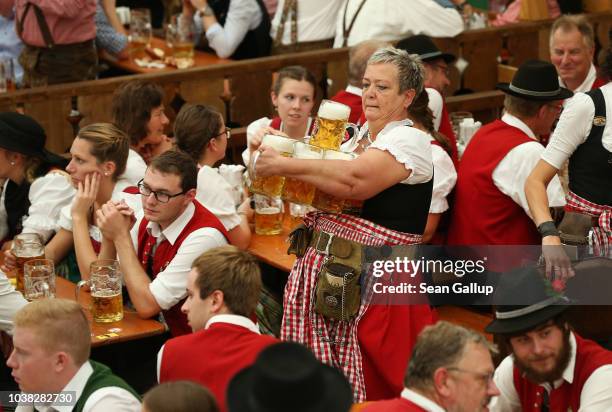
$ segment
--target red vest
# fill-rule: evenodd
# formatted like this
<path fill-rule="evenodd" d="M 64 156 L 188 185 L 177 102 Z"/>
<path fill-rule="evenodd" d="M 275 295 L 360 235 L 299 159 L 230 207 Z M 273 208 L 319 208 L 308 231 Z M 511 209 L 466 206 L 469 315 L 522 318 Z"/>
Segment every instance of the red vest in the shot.
<path fill-rule="evenodd" d="M 534 141 L 519 129 L 505 123 L 500 120 L 496 120 L 480 129 L 474 136 L 467 147 L 461 161 L 458 171 L 458 179 L 455 188 L 455 200 L 447 240 L 450 245 L 537 245 L 542 242 L 534 223 L 520 206 L 496 187 L 492 178 L 493 171 L 510 150 L 521 144 Z"/>
<path fill-rule="evenodd" d="M 225 395 L 229 382 L 237 372 L 253 363 L 260 352 L 268 346 L 278 342 L 274 337 L 256 334 L 244 327 L 232 324 L 219 322 L 213 324 L 207 329 L 168 340 L 164 346 L 160 370 L 160 383 L 181 380 L 190 380 L 208 387 L 215 396 L 221 412 L 227 411 Z"/>
<path fill-rule="evenodd" d="M 363 412 L 428 412 L 426 410 L 415 404 L 409 400 L 404 398 L 396 398 L 396 399 L 374 402 L 367 405 L 363 410 Z"/>
<path fill-rule="evenodd" d="M 150 273 L 146 272 L 152 280 L 169 265 L 187 236 L 196 230 L 207 227 L 216 229 L 224 235 L 227 240 L 227 232 L 217 217 L 198 202 L 194 201 L 195 210 L 192 218 L 185 226 L 173 244 L 164 239 L 157 247 L 153 256 L 152 269 Z M 181 307 L 185 299 L 182 300 L 169 309 L 162 311 L 165 319 L 173 336 L 177 336 L 191 333 L 192 331 L 188 324 L 186 315 L 181 312 Z M 138 258 L 142 263 L 145 245 L 149 237 L 148 231 L 146 229 L 148 222 L 147 218 L 143 218 L 140 224 L 138 232 Z"/>
<path fill-rule="evenodd" d="M 452 128 L 445 100 L 443 101 L 443 105 L 442 109 L 440 126 L 438 131 L 449 139 L 451 150 L 450 156 L 456 169 L 458 168 L 459 161 L 458 157 L 457 142 L 456 137 Z"/>
<path fill-rule="evenodd" d="M 351 110 L 349 118 L 349 122 L 356 124 L 359 120 L 363 112 L 362 104 L 362 100 L 361 96 L 343 90 L 338 93 L 329 99 L 349 106 Z"/>
<path fill-rule="evenodd" d="M 593 90 L 601 87 L 607 84 L 608 82 L 601 78 L 597 77 L 594 82 L 591 88 L 591 90 Z"/>
<path fill-rule="evenodd" d="M 573 379 L 572 385 L 565 381 L 560 387 L 551 391 L 549 397 L 550 406 L 549 411 L 578 411 L 580 407 L 580 398 L 585 381 L 587 380 L 596 369 L 602 366 L 612 364 L 612 352 L 604 349 L 592 341 L 584 339 L 574 333 L 577 345 Z M 535 384 L 520 376 L 518 369 L 514 366 L 513 375 L 515 388 L 519 396 L 523 411 L 540 411 L 540 405 L 539 403 L 543 396 L 544 389 L 542 386 Z"/>
<path fill-rule="evenodd" d="M 269 125 L 272 128 L 277 130 L 281 130 L 282 125 L 282 121 L 280 117 L 274 117 L 271 121 Z M 313 134 L 316 121 L 315 123 L 314 119 L 310 122 L 310 126 L 307 132 L 307 135 L 310 136 Z"/>

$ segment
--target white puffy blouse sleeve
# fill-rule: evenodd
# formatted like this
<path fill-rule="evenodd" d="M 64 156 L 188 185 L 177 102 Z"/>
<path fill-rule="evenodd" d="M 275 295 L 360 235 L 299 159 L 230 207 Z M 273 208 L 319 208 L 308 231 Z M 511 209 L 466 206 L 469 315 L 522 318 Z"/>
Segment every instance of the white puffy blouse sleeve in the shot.
<path fill-rule="evenodd" d="M 433 144 L 431 145 L 434 169 L 434 177 L 432 197 L 429 213 L 444 213 L 449 207 L 447 197 L 454 187 L 457 179 L 457 173 L 450 157 L 446 151 L 438 145 Z"/>
<path fill-rule="evenodd" d="M 43 238 L 46 243 L 54 233 L 59 230 L 60 213 L 63 207 L 69 207 L 75 194 L 75 190 L 70 181 L 70 179 L 65 173 L 52 171 L 38 178 L 32 182 L 29 192 L 30 208 L 29 206 L 28 214 L 23 223 L 23 233 L 39 233 Z"/>
<path fill-rule="evenodd" d="M 410 126 L 396 126 L 389 130 L 384 130 L 379 133 L 376 139 L 369 149 L 375 149 L 387 151 L 400 163 L 411 172 L 410 176 L 400 183 L 407 184 L 419 184 L 429 181 L 433 175 L 432 151 L 430 141 L 430 135 Z"/>

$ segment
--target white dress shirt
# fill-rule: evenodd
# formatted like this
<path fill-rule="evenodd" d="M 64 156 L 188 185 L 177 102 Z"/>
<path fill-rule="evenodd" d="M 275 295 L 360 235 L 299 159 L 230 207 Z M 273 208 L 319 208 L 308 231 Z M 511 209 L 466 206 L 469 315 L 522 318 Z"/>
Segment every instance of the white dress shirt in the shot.
<path fill-rule="evenodd" d="M 590 91 L 596 79 L 597 75 L 595 66 L 592 63 L 585 79 L 580 86 L 578 86 L 575 90 L 571 90 L 575 93 L 582 92 L 586 92 Z M 559 83 L 561 87 L 568 88 L 560 77 L 559 78 Z"/>
<path fill-rule="evenodd" d="M 204 329 L 208 329 L 212 324 L 217 323 L 226 323 L 234 325 L 241 326 L 257 334 L 260 334 L 259 326 L 251 321 L 251 319 L 240 315 L 230 314 L 220 314 L 214 316 L 209 319 L 204 328 Z M 160 382 L 160 375 L 161 365 L 163 357 L 164 346 L 163 344 L 158 353 L 157 358 L 157 381 Z"/>
<path fill-rule="evenodd" d="M 193 231 L 185 238 L 173 259 L 158 274 L 149 286 L 150 291 L 162 310 L 168 310 L 187 295 L 187 278 L 193 262 L 198 256 L 207 250 L 228 244 L 225 238 L 217 229 L 206 227 Z M 154 222 L 149 222 L 146 228 L 151 234 L 157 238 L 156 247 L 166 238 L 173 245 L 184 228 L 194 215 L 195 207 L 192 203 L 187 206 L 184 212 L 165 229 L 161 230 L 160 226 Z M 135 249 L 138 250 L 138 230 L 144 215 L 142 211 L 137 214 L 137 220 L 130 232 Z"/>
<path fill-rule="evenodd" d="M 130 183 L 131 186 L 136 186 L 139 181 L 144 177 L 147 167 L 146 163 L 139 153 L 134 150 L 130 148 L 128 153 L 128 157 L 125 172 L 121 175 L 119 179 L 123 179 Z"/>
<path fill-rule="evenodd" d="M 297 0 L 297 42 L 307 42 L 331 39 L 334 37 L 336 19 L 342 4 L 342 0 Z M 271 22 L 271 29 L 270 34 L 272 39 L 276 39 L 276 34 L 281 22 L 282 13 L 285 0 L 279 0 L 276 12 Z M 288 12 L 281 43 L 285 45 L 291 44 L 291 12 Z"/>
<path fill-rule="evenodd" d="M 8 333 L 12 333 L 13 322 L 12 321 L 16 312 L 28 303 L 20 292 L 17 292 L 7 277 L 6 274 L 0 271 L 0 330 Z"/>
<path fill-rule="evenodd" d="M 522 121 L 518 118 L 506 112 L 502 117 L 502 121 L 509 125 L 519 129 L 534 141 L 521 144 L 513 148 L 500 162 L 494 170 L 492 176 L 494 184 L 500 191 L 511 198 L 516 203 L 521 206 L 527 215 L 532 218 L 525 194 L 525 182 L 539 160 L 541 155 L 544 151 L 543 145 L 537 141 L 536 137 L 532 130 Z M 560 207 L 565 205 L 565 194 L 559 180 L 559 176 L 555 175 L 548 186 L 547 191 L 550 207 Z"/>
<path fill-rule="evenodd" d="M 457 10 L 453 8 L 446 8 L 432 0 L 380 0 L 376 1 L 366 1 L 358 15 L 348 37 L 348 46 L 352 46 L 366 40 L 376 39 L 387 41 L 393 41 L 403 39 L 409 35 L 424 34 L 434 37 L 453 37 L 463 31 L 464 27 L 463 19 Z M 346 26 L 347 30 L 362 0 L 345 0 L 337 15 L 336 32 L 333 47 L 342 47 L 344 38 L 343 31 L 344 13 L 347 1 Z"/>
<path fill-rule="evenodd" d="M 595 107 L 592 99 L 587 95 L 583 93 L 578 93 L 568 100 L 549 143 L 542 155 L 542 159 L 557 169 L 561 169 L 565 162 L 587 138 L 590 133 L 595 112 Z M 605 149 L 612 152 L 612 81 L 600 88 L 603 93 L 606 106 L 606 114 L 607 122 L 604 128 L 602 139 L 602 144 Z"/>
<path fill-rule="evenodd" d="M 220 58 L 228 58 L 233 54 L 244 39 L 248 31 L 253 30 L 258 27 L 262 20 L 263 16 L 258 4 L 255 0 L 230 0 L 229 7 L 224 25 L 216 23 L 209 27 L 205 34 L 209 45 L 216 53 Z M 203 29 L 202 19 L 199 13 L 194 14 L 195 34 L 195 38 L 200 38 Z"/>
<path fill-rule="evenodd" d="M 443 100 L 442 96 L 436 89 L 432 88 L 424 88 L 428 94 L 429 99 L 428 108 L 432 111 L 433 117 L 434 128 L 437 132 L 440 128 L 443 106 Z"/>
<path fill-rule="evenodd" d="M 400 396 L 403 398 L 408 400 L 417 405 L 423 409 L 428 412 L 445 412 L 445 410 L 437 404 L 431 400 L 416 392 L 408 388 L 404 388 Z"/>
<path fill-rule="evenodd" d="M 432 196 L 429 213 L 444 213 L 449 207 L 447 197 L 454 187 L 457 179 L 457 173 L 451 158 L 443 148 L 432 143 L 431 147 L 434 170 L 434 177 Z M 432 136 L 431 141 L 436 141 Z"/>
<path fill-rule="evenodd" d="M 608 412 L 612 410 L 612 392 L 609 387 L 612 380 L 612 365 L 604 365 L 595 370 L 585 382 L 580 397 L 580 408 L 577 412 Z M 514 365 L 512 355 L 508 355 L 495 370 L 494 381 L 500 392 L 498 397 L 493 398 L 489 406 L 491 412 L 517 412 L 522 410 L 519 397 L 514 385 L 513 371 Z M 560 379 L 554 383 L 554 389 L 558 388 L 565 381 L 572 385 L 577 351 L 575 335 L 570 333 L 570 360 Z M 546 383 L 541 385 L 549 393 L 552 389 L 550 384 Z"/>
<path fill-rule="evenodd" d="M 141 409 L 141 404 L 139 400 L 127 390 L 119 387 L 112 386 L 98 389 L 91 394 L 83 406 L 83 412 L 139 412 Z M 93 373 L 93 369 L 88 360 L 80 368 L 74 376 L 62 390 L 62 392 L 75 392 L 75 399 L 78 399 L 82 394 L 88 379 Z M 21 405 L 16 408 L 16 412 L 27 412 L 36 410 L 42 412 L 49 412 L 53 411 L 62 412 L 72 412 L 74 405 L 52 405 L 42 407 L 22 406 Z"/>
<path fill-rule="evenodd" d="M 232 187 L 219 172 L 217 168 L 212 168 L 208 166 L 202 166 L 199 170 L 197 180 L 197 184 L 196 199 L 205 207 L 217 217 L 228 231 L 234 228 L 240 224 L 242 220 L 241 216 L 237 212 L 234 200 L 234 192 Z"/>

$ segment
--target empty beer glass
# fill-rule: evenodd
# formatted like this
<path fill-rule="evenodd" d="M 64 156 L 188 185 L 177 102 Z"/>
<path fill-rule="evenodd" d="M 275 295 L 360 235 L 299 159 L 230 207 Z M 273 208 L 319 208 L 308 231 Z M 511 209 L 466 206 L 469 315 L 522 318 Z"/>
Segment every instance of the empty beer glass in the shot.
<path fill-rule="evenodd" d="M 249 189 L 254 193 L 262 194 L 272 197 L 277 197 L 281 195 L 285 178 L 282 176 L 257 177 L 255 172 L 253 173 L 252 168 L 256 166 L 254 162 L 250 169 L 251 185 Z M 296 140 L 276 135 L 265 135 L 262 140 L 262 145 L 272 147 L 282 155 L 288 157 L 292 155 L 293 153 Z"/>
<path fill-rule="evenodd" d="M 44 259 L 45 255 L 44 250 L 44 246 L 41 237 L 35 233 L 22 233 L 15 236 L 13 240 L 12 251 L 16 258 L 16 272 L 17 276 L 16 289 L 22 292 L 24 291 L 24 266 L 25 262 L 35 259 Z"/>
<path fill-rule="evenodd" d="M 132 9 L 130 13 L 130 31 L 129 29 L 130 54 L 133 59 L 143 59 L 146 55 L 145 49 L 150 43 L 152 35 L 151 14 L 149 9 Z"/>
<path fill-rule="evenodd" d="M 85 285 L 89 285 L 91 293 L 91 311 L 94 322 L 105 323 L 120 321 L 123 317 L 122 282 L 121 277 L 121 273 L 118 261 L 107 259 L 94 261 L 90 266 L 90 280 L 85 281 L 81 281 L 77 284 L 76 295 L 78 300 L 80 288 Z"/>
<path fill-rule="evenodd" d="M 321 148 L 338 150 L 344 139 L 347 128 L 353 128 L 353 137 L 357 137 L 357 128 L 354 124 L 347 123 L 351 110 L 349 106 L 330 100 L 323 100 L 319 107 L 317 118 L 317 129 L 316 133 L 309 142 L 310 144 Z"/>
<path fill-rule="evenodd" d="M 43 298 L 54 298 L 56 289 L 55 284 L 54 262 L 49 259 L 35 259 L 25 262 L 24 267 L 24 295 L 27 300 L 30 301 Z"/>
<path fill-rule="evenodd" d="M 255 204 L 255 232 L 259 235 L 276 235 L 282 233 L 283 207 L 283 203 L 281 199 L 277 197 L 271 197 L 255 194 L 253 197 Z"/>
<path fill-rule="evenodd" d="M 294 178 L 286 177 L 284 187 L 283 186 L 282 198 L 287 201 L 306 205 L 311 205 L 315 192 L 315 187 L 311 184 Z M 294 152 L 292 157 L 299 159 L 322 159 L 323 155 L 323 149 L 305 143 L 297 142 L 295 145 Z"/>
<path fill-rule="evenodd" d="M 315 195 L 312 204 L 312 206 L 320 210 L 332 213 L 340 213 L 343 209 L 344 199 L 341 199 L 335 196 L 324 192 L 318 189 L 316 189 Z M 324 153 L 324 159 L 335 160 L 343 160 L 350 161 L 357 157 L 356 154 L 352 153 L 342 152 L 334 150 L 326 150 Z"/>

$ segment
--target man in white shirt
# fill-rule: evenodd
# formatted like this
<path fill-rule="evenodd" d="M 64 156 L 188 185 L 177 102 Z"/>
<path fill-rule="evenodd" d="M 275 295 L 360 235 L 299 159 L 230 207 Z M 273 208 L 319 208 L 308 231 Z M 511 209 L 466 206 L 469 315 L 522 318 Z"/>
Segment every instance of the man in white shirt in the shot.
<path fill-rule="evenodd" d="M 426 327 L 419 336 L 413 350 L 413 354 L 406 371 L 404 382 L 405 387 L 399 398 L 371 403 L 364 408 L 362 412 L 411 411 L 437 412 L 452 411 L 466 411 L 475 412 L 486 411 L 491 398 L 500 394 L 493 380 L 494 367 L 491 355 L 497 353 L 497 349 L 480 334 L 465 328 L 444 321 L 440 321 L 434 325 Z"/>
<path fill-rule="evenodd" d="M 209 46 L 220 57 L 238 60 L 265 56 L 269 55 L 271 42 L 269 35 L 270 25 L 270 20 L 265 6 L 261 0 L 239 0 L 217 1 L 197 0 L 183 0 L 183 15 L 188 18 L 192 18 L 195 25 L 195 38 L 199 39 L 204 31 L 206 43 L 201 46 Z"/>
<path fill-rule="evenodd" d="M 552 293 L 552 286 L 535 267 L 526 267 L 502 275 L 495 296 L 495 319 L 484 329 L 489 333 L 495 333 L 510 353 L 496 369 L 494 379 L 500 393 L 490 406 L 491 412 L 548 411 L 605 412 L 612 410 L 612 352 L 604 349 L 594 342 L 583 338 L 571 330 L 564 316 L 571 303 L 566 297 Z"/>
<path fill-rule="evenodd" d="M 12 375 L 23 393 L 35 393 L 59 394 L 54 400 L 48 403 L 20 404 L 16 410 L 22 412 L 48 407 L 52 410 L 61 411 L 65 408 L 93 412 L 124 411 L 140 411 L 140 400 L 138 395 L 125 381 L 113 374 L 109 368 L 99 363 L 89 360 L 91 341 L 89 324 L 81 306 L 77 302 L 63 299 L 44 299 L 31 302 L 20 310 L 15 317 L 15 327 L 13 339 L 14 349 L 6 364 L 13 369 Z"/>
<path fill-rule="evenodd" d="M 563 15 L 554 22 L 550 32 L 550 49 L 551 61 L 555 66 L 559 74 L 559 82 L 562 87 L 566 87 L 574 92 L 585 92 L 601 86 L 606 83 L 597 78 L 596 68 L 593 63 L 595 44 L 593 28 L 584 15 Z"/>
<path fill-rule="evenodd" d="M 458 10 L 451 3 L 449 8 L 444 6 L 433 0 L 412 0 L 408 1 L 386 0 L 371 1 L 357 0 L 345 0 L 337 16 L 335 38 L 333 48 L 351 46 L 365 40 L 375 39 L 389 41 L 395 41 L 403 38 L 410 34 L 418 34 L 423 33 L 433 37 L 453 37 L 463 31 L 464 25 L 462 17 Z M 464 0 L 453 0 L 453 4 L 460 4 Z"/>
<path fill-rule="evenodd" d="M 133 305 L 141 318 L 149 318 L 162 312 L 173 336 L 191 333 L 186 316 L 179 310 L 186 296 L 187 277 L 194 259 L 204 251 L 227 244 L 227 233 L 221 222 L 209 211 L 194 199 L 197 181 L 197 166 L 188 154 L 176 151 L 168 151 L 153 159 L 138 187 L 142 200 L 143 209 L 136 220 L 123 205 L 109 201 L 97 212 L 98 224 L 104 236 L 103 242 L 112 242 L 120 261 L 126 287 Z M 103 247 L 103 251 L 114 249 Z M 115 256 L 104 256 L 111 259 Z"/>

